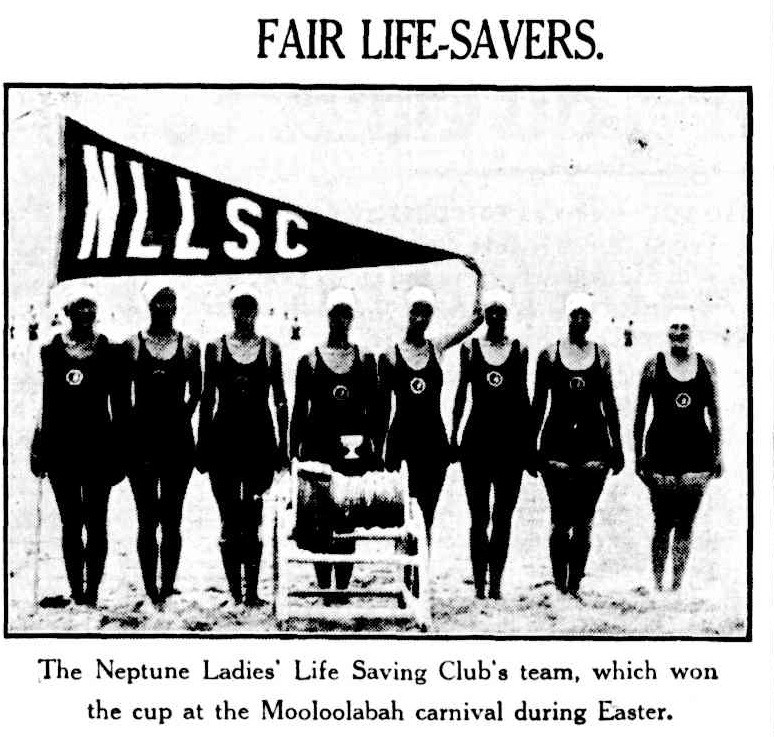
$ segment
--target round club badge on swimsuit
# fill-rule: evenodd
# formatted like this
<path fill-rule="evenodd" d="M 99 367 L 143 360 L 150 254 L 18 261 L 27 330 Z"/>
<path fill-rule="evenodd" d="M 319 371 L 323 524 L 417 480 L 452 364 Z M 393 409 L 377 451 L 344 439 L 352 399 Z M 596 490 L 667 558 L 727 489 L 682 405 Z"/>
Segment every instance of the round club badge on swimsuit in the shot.
<path fill-rule="evenodd" d="M 487 373 L 486 378 L 487 382 L 491 387 L 496 388 L 500 387 L 504 381 L 504 377 L 500 372 L 495 370 L 492 370 Z"/>
<path fill-rule="evenodd" d="M 78 369 L 72 369 L 66 372 L 65 378 L 67 382 L 70 386 L 79 386 L 82 382 L 84 378 L 82 371 Z"/>
<path fill-rule="evenodd" d="M 334 387 L 332 391 L 332 395 L 334 399 L 341 401 L 347 399 L 349 396 L 349 390 L 346 386 L 339 384 Z"/>
<path fill-rule="evenodd" d="M 584 390 L 586 385 L 585 381 L 582 377 L 578 376 L 572 376 L 569 381 L 569 386 L 571 390 L 576 391 L 580 391 Z"/>
<path fill-rule="evenodd" d="M 425 380 L 420 377 L 413 377 L 410 382 L 410 388 L 412 392 L 416 395 L 420 395 L 424 392 L 426 388 L 426 384 Z"/>
<path fill-rule="evenodd" d="M 679 409 L 684 409 L 690 406 L 691 402 L 691 398 L 689 394 L 685 392 L 680 392 L 675 399 L 675 404 Z"/>

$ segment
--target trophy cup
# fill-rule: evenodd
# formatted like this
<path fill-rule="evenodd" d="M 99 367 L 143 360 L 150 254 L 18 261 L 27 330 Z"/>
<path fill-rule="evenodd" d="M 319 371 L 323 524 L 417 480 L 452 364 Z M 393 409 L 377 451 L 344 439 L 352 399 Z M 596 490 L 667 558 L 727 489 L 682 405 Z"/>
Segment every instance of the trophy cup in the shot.
<path fill-rule="evenodd" d="M 356 434 L 348 435 L 350 434 L 340 436 L 342 445 L 347 449 L 347 453 L 344 458 L 347 460 L 352 459 L 358 459 L 358 455 L 355 450 L 362 445 L 364 439 L 362 435 Z"/>

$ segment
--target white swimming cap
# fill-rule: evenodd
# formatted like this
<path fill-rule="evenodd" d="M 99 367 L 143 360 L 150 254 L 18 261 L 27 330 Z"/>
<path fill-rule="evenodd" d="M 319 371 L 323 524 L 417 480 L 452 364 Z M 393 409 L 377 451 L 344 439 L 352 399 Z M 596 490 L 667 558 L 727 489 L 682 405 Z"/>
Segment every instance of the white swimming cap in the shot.
<path fill-rule="evenodd" d="M 230 288 L 228 294 L 228 302 L 230 306 L 236 298 L 243 296 L 249 296 L 254 298 L 256 302 L 260 302 L 258 290 L 254 285 L 246 281 L 233 284 Z"/>
<path fill-rule="evenodd" d="M 164 289 L 171 289 L 174 293 L 174 288 L 169 280 L 159 277 L 154 277 L 145 281 L 140 290 L 141 296 L 146 306 L 150 305 L 150 303 L 157 294 Z"/>
<path fill-rule="evenodd" d="M 53 288 L 50 299 L 51 303 L 51 308 L 53 312 L 63 312 L 66 307 L 80 299 L 88 299 L 96 304 L 97 300 L 96 291 L 94 285 L 90 281 L 80 280 L 73 280 L 60 283 Z"/>
<path fill-rule="evenodd" d="M 484 308 L 486 308 L 493 304 L 499 304 L 506 308 L 506 310 L 510 311 L 512 306 L 512 298 L 510 293 L 506 289 L 499 287 L 498 287 L 485 290 L 482 296 L 482 304 Z"/>
<path fill-rule="evenodd" d="M 424 302 L 430 304 L 431 306 L 435 304 L 435 300 L 436 298 L 434 293 L 428 286 L 415 286 L 408 291 L 407 296 L 408 307 L 414 306 L 413 305 L 418 302 Z"/>
<path fill-rule="evenodd" d="M 587 293 L 578 292 L 570 295 L 565 302 L 565 315 L 568 316 L 576 309 L 584 309 L 593 315 L 594 311 L 594 300 L 592 296 Z"/>
<path fill-rule="evenodd" d="M 681 325 L 685 324 L 691 327 L 695 326 L 695 318 L 692 310 L 684 309 L 674 309 L 669 313 L 667 327 L 671 327 L 673 325 Z"/>
<path fill-rule="evenodd" d="M 328 312 L 335 306 L 339 304 L 345 304 L 351 307 L 354 312 L 355 306 L 355 295 L 353 290 L 347 287 L 337 287 L 329 292 L 326 301 L 326 312 Z"/>

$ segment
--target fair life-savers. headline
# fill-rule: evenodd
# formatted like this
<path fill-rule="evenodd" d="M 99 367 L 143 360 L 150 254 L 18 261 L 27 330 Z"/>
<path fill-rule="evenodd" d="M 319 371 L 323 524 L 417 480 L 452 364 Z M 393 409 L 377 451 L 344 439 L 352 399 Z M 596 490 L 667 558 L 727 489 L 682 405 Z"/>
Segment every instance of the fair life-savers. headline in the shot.
<path fill-rule="evenodd" d="M 344 59 L 356 55 L 365 60 L 541 60 L 601 60 L 605 56 L 599 49 L 594 35 L 595 21 L 587 18 L 572 21 L 562 18 L 547 18 L 455 19 L 447 23 L 430 18 L 361 19 L 358 31 L 351 31 L 341 20 L 330 18 L 258 18 L 257 59 L 319 60 Z M 359 41 L 357 48 L 351 46 L 351 38 Z"/>

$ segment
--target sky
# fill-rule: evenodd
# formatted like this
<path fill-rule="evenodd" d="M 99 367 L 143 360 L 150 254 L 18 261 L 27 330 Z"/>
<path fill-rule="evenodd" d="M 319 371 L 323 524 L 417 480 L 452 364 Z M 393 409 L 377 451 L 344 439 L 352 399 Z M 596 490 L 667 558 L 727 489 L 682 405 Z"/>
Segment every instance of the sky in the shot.
<path fill-rule="evenodd" d="M 746 99 L 743 93 L 383 91 L 204 90 L 13 90 L 9 91 L 9 287 L 11 315 L 25 318 L 30 303 L 43 304 L 54 270 L 57 233 L 58 136 L 61 117 L 68 114 L 111 139 L 209 176 L 339 219 L 413 241 L 470 254 L 480 262 L 490 286 L 502 286 L 513 292 L 512 329 L 530 342 L 546 343 L 562 328 L 564 299 L 572 290 L 592 291 L 600 306 L 594 329 L 608 338 L 628 319 L 653 336 L 662 336 L 664 320 L 673 307 L 694 306 L 702 336 L 712 344 L 727 327 L 741 340 L 746 326 Z M 405 321 L 405 290 L 421 282 L 437 292 L 435 332 L 446 332 L 466 317 L 472 296 L 472 275 L 457 263 L 351 272 L 254 277 L 263 294 L 262 317 L 272 308 L 277 331 L 297 315 L 311 338 L 324 330 L 322 311 L 327 290 L 340 284 L 352 286 L 361 298 L 355 329 L 368 345 L 397 340 Z M 229 278 L 200 278 L 180 282 L 180 325 L 202 335 L 215 334 L 228 324 L 224 304 Z M 146 318 L 136 296 L 140 281 L 127 279 L 103 286 L 102 324 L 118 333 L 137 329 Z"/>

